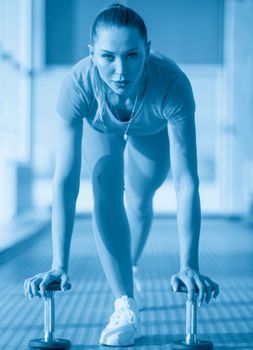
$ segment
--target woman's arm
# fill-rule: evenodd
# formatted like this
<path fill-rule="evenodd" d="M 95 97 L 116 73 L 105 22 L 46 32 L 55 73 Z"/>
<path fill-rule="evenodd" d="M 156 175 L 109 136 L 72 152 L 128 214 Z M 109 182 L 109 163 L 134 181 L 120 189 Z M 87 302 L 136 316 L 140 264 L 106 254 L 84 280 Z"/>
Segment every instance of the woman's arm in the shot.
<path fill-rule="evenodd" d="M 169 123 L 168 127 L 170 140 L 171 166 L 174 184 L 177 200 L 177 217 L 179 237 L 180 253 L 180 273 L 172 277 L 172 286 L 177 289 L 180 282 L 184 283 L 188 290 L 188 296 L 191 301 L 196 287 L 199 289 L 199 300 L 201 304 L 204 300 L 209 303 L 212 295 L 212 289 L 215 290 L 214 296 L 218 295 L 218 286 L 207 277 L 199 274 L 199 258 L 198 254 L 201 216 L 200 210 L 199 183 L 197 167 L 197 158 L 196 137 L 194 117 L 193 115 L 183 121 L 176 123 Z"/>
<path fill-rule="evenodd" d="M 76 201 L 79 190 L 81 162 L 82 120 L 70 119 L 65 119 L 58 117 L 56 124 L 56 133 L 55 172 L 53 182 L 53 199 L 52 222 L 52 231 L 53 257 L 52 266 L 49 271 L 43 272 L 25 280 L 24 285 L 25 294 L 31 299 L 35 296 L 45 296 L 46 286 L 55 280 L 60 281 L 62 290 L 65 289 L 69 279 L 68 274 L 68 265 L 71 239 L 74 223 Z"/>
<path fill-rule="evenodd" d="M 168 128 L 169 132 L 171 165 L 174 185 L 176 193 L 178 207 L 177 212 L 178 225 L 180 248 L 180 257 L 181 269 L 191 267 L 197 271 L 199 270 L 198 255 L 198 250 L 200 227 L 200 205 L 199 192 L 198 190 L 199 184 L 197 168 L 197 159 L 196 142 L 194 116 L 193 116 L 184 121 L 175 125 L 169 124 Z"/>
<path fill-rule="evenodd" d="M 52 232 L 53 254 L 52 269 L 61 269 L 67 272 L 68 266 L 71 238 L 74 224 L 76 202 L 79 190 L 80 181 L 81 159 L 82 124 L 82 121 L 78 120 L 66 120 L 62 118 L 57 118 L 57 125 L 56 150 L 55 156 L 56 158 L 55 172 L 53 182 L 53 199 L 52 222 Z"/>

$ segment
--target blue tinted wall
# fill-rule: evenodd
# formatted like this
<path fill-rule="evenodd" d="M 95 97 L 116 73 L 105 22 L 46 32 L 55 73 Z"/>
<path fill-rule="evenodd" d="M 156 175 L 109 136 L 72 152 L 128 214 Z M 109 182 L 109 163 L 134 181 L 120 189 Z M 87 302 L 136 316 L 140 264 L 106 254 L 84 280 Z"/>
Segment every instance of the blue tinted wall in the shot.
<path fill-rule="evenodd" d="M 223 33 L 224 11 L 224 0 L 167 0 L 145 1 L 129 0 L 124 2 L 129 6 L 138 11 L 143 17 L 147 25 L 153 49 L 160 51 L 168 55 L 178 63 L 187 64 L 223 64 Z M 47 65 L 64 64 L 72 64 L 88 54 L 87 46 L 89 42 L 89 29 L 97 13 L 112 1 L 87 0 L 46 0 L 45 15 L 45 25 L 46 31 L 45 41 L 46 45 L 45 60 Z"/>

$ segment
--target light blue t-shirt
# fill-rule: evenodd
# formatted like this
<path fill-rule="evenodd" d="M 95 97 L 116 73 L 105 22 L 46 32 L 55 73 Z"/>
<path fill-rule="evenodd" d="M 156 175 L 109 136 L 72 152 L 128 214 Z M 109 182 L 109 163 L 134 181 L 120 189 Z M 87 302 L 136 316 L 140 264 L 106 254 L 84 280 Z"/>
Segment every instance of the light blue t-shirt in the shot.
<path fill-rule="evenodd" d="M 174 123 L 180 123 L 188 118 L 194 118 L 195 104 L 191 85 L 187 77 L 177 65 L 170 59 L 158 53 L 151 52 L 146 65 L 146 78 L 142 98 L 133 116 L 127 132 L 128 135 L 146 135 L 156 133 L 166 127 L 168 122 Z M 89 55 L 80 61 L 71 68 L 64 79 L 60 90 L 57 102 L 57 112 L 64 118 L 74 118 L 81 119 L 86 118 L 89 124 L 100 132 L 106 132 L 124 134 L 128 123 L 117 119 L 110 109 L 105 99 L 104 101 L 102 111 L 99 107 L 98 99 L 92 79 L 93 79 L 95 68 Z"/>

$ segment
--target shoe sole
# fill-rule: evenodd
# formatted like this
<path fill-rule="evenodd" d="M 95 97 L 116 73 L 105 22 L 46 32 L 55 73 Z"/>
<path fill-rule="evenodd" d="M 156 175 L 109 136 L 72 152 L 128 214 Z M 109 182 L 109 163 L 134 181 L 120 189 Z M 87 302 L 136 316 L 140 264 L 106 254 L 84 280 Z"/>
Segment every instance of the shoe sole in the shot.
<path fill-rule="evenodd" d="M 136 332 L 135 331 L 136 334 L 131 333 L 133 332 L 126 332 L 121 334 L 120 334 L 102 335 L 100 339 L 100 343 L 101 345 L 114 346 L 129 346 L 134 345 L 134 341 L 141 338 L 141 334 Z"/>

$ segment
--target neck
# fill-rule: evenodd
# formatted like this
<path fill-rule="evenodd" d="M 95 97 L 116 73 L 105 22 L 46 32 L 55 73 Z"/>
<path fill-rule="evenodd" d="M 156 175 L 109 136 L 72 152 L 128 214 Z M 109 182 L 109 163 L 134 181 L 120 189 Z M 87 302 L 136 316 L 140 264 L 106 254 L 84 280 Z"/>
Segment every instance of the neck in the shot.
<path fill-rule="evenodd" d="M 138 97 L 141 97 L 143 94 L 145 86 L 146 76 L 143 71 L 143 73 L 141 77 L 138 81 L 128 93 L 123 95 L 120 95 L 116 93 L 110 89 L 108 89 L 108 91 L 107 95 L 112 104 L 123 104 L 121 105 L 133 104 L 138 95 Z"/>

